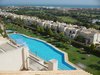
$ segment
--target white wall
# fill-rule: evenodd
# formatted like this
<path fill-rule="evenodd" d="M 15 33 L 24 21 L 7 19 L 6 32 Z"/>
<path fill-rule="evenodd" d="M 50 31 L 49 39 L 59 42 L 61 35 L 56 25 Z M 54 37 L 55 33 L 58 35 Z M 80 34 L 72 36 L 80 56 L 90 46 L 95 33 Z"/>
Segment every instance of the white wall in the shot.
<path fill-rule="evenodd" d="M 0 56 L 0 71 L 17 71 L 21 68 L 22 64 L 22 49 L 16 49 L 18 50 L 13 50 L 5 53 L 1 53 Z"/>
<path fill-rule="evenodd" d="M 94 35 L 93 43 L 96 44 L 100 44 L 100 34 L 98 33 Z"/>

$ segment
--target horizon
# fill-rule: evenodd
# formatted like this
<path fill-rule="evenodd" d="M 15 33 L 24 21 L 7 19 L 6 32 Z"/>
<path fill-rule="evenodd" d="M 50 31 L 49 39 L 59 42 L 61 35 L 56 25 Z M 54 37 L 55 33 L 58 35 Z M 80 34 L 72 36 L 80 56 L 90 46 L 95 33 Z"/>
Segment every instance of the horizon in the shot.
<path fill-rule="evenodd" d="M 85 0 L 84 1 L 82 0 L 74 0 L 76 1 L 70 0 L 61 0 L 63 1 L 59 0 L 54 1 L 52 0 L 30 0 L 26 1 L 22 0 L 1 0 L 0 2 L 0 6 L 5 6 L 12 5 L 10 6 L 23 5 L 27 5 L 25 6 L 30 5 L 74 5 L 78 6 L 76 5 L 89 6 L 100 6 L 100 0 L 87 0 L 89 1 Z"/>
<path fill-rule="evenodd" d="M 0 5 L 0 7 L 26 7 L 24 6 L 31 7 L 47 7 L 60 8 L 100 8 L 100 5 L 62 5 L 58 4 L 60 5 L 56 4 L 33 4 L 35 5 L 31 4 L 30 5 L 28 4 L 8 4 L 6 5 Z"/>

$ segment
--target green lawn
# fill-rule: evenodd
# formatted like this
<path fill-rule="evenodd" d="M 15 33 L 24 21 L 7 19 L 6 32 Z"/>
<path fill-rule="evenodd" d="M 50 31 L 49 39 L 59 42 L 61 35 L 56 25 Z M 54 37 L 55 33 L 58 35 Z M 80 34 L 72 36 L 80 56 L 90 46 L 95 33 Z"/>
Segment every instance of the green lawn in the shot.
<path fill-rule="evenodd" d="M 64 22 L 73 23 L 79 22 L 77 20 L 71 17 L 67 16 L 62 16 L 58 17 Z"/>
<path fill-rule="evenodd" d="M 68 50 L 62 49 L 63 50 L 68 53 L 69 59 L 70 61 L 77 65 L 79 63 L 80 63 L 86 66 L 87 67 L 83 69 L 93 74 L 94 75 L 99 75 L 100 73 L 100 58 L 93 55 L 87 56 L 89 55 L 84 52 L 86 51 L 83 51 L 74 47 L 70 46 L 67 46 L 70 48 Z"/>
<path fill-rule="evenodd" d="M 86 54 L 86 52 L 77 48 L 74 47 L 67 44 L 65 45 L 69 48 L 68 49 L 64 48 L 61 48 L 57 47 L 60 49 L 66 52 L 67 54 L 68 52 L 69 59 L 71 62 L 77 65 L 79 63 L 80 63 L 86 66 L 84 69 L 89 72 L 93 74 L 94 75 L 99 75 L 100 73 L 100 58 L 93 55 L 88 56 L 88 54 Z M 50 39 L 52 39 L 52 43 L 51 44 L 54 42 L 55 42 L 56 39 L 49 37 L 49 38 L 45 36 L 43 36 L 39 34 L 37 34 L 33 32 L 30 30 L 22 28 L 18 26 L 13 26 L 10 24 L 9 24 L 5 26 L 9 29 L 12 29 L 18 31 L 20 33 L 33 37 L 41 39 L 46 41 L 50 41 Z"/>

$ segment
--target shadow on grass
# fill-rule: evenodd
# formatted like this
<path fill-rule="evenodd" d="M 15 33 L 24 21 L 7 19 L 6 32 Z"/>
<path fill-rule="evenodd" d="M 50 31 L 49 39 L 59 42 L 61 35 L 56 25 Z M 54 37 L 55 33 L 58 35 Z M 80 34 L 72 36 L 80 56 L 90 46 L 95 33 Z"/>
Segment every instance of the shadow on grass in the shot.
<path fill-rule="evenodd" d="M 91 64 L 91 65 L 88 66 L 92 68 L 94 69 L 99 70 L 100 70 L 100 66 L 99 66 L 95 64 Z"/>
<path fill-rule="evenodd" d="M 81 54 L 89 54 L 85 51 L 78 51 L 80 50 L 76 51 Z"/>
<path fill-rule="evenodd" d="M 100 61 L 96 62 L 99 64 L 100 64 Z"/>

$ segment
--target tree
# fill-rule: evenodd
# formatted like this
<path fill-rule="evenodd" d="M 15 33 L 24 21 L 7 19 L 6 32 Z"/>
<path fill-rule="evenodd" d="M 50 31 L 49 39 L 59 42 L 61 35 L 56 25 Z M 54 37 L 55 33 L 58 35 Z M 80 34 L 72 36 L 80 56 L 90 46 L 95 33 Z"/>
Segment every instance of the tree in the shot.
<path fill-rule="evenodd" d="M 51 36 L 55 35 L 53 33 L 53 32 L 49 27 L 48 30 L 48 34 Z"/>
<path fill-rule="evenodd" d="M 55 39 L 59 40 L 59 35 L 57 31 L 54 31 L 54 35 Z"/>
<path fill-rule="evenodd" d="M 93 44 L 91 44 L 90 47 L 91 50 L 95 50 L 96 48 L 97 47 Z"/>
<path fill-rule="evenodd" d="M 74 39 L 79 42 L 85 43 L 85 38 L 82 36 L 78 36 Z"/>
<path fill-rule="evenodd" d="M 37 26 L 36 28 L 37 32 L 41 32 L 40 26 Z"/>
<path fill-rule="evenodd" d="M 44 33 L 45 31 L 43 27 L 41 25 L 40 27 L 40 33 Z"/>
<path fill-rule="evenodd" d="M 62 31 L 60 34 L 59 32 L 59 40 L 60 40 L 65 43 L 70 43 L 70 40 L 67 36 L 66 37 Z"/>
<path fill-rule="evenodd" d="M 3 31 L 0 27 L 0 33 L 2 36 L 3 34 L 2 35 L 3 32 Z"/>
<path fill-rule="evenodd" d="M 64 40 L 63 37 L 64 39 L 64 34 L 65 33 L 61 32 L 59 34 L 59 40 L 64 41 Z"/>
<path fill-rule="evenodd" d="M 6 32 L 6 30 L 3 23 L 1 24 L 0 25 L 0 33 L 4 38 L 7 37 L 8 39 L 8 36 Z"/>

